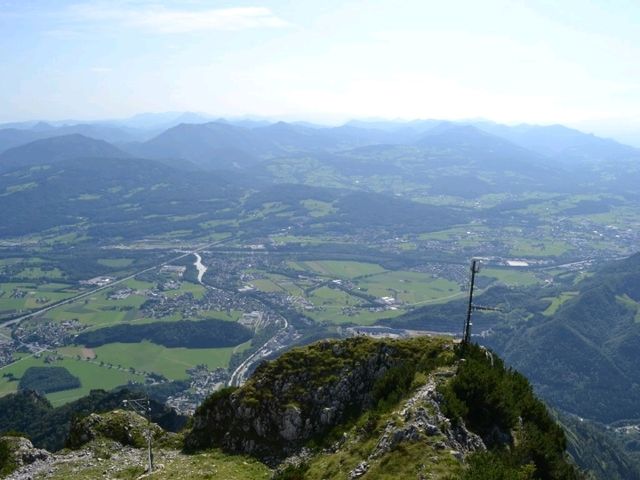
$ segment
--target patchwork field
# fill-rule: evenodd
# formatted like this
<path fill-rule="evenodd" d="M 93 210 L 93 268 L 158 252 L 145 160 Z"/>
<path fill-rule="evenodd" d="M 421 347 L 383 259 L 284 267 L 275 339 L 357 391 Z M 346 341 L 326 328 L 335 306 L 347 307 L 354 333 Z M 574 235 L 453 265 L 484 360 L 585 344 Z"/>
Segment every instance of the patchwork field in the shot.
<path fill-rule="evenodd" d="M 481 270 L 480 275 L 486 277 L 491 277 L 509 286 L 525 286 L 543 282 L 532 270 L 513 268 L 485 268 Z"/>
<path fill-rule="evenodd" d="M 0 369 L 0 396 L 17 391 L 18 381 L 10 381 L 9 374 L 19 379 L 29 367 L 36 366 L 42 367 L 51 365 L 64 367 L 73 375 L 79 378 L 82 384 L 80 388 L 46 394 L 47 398 L 56 406 L 69 402 L 86 395 L 93 389 L 103 389 L 108 390 L 121 385 L 126 385 L 129 381 L 140 382 L 144 380 L 144 376 L 133 373 L 124 365 L 120 368 L 116 367 L 101 366 L 99 362 L 79 359 L 70 353 L 60 349 L 59 354 L 64 358 L 48 363 L 44 360 L 56 354 L 49 352 L 44 352 L 37 358 L 33 356 L 24 356 L 13 364 Z"/>
<path fill-rule="evenodd" d="M 78 290 L 73 286 L 68 284 L 51 282 L 49 283 L 0 283 L 0 318 L 17 312 L 45 307 L 51 304 L 71 297 L 77 294 Z"/>
<path fill-rule="evenodd" d="M 77 320 L 93 329 L 116 324 L 125 321 L 155 321 L 159 320 L 166 321 L 173 321 L 182 319 L 181 315 L 169 315 L 160 319 L 145 319 L 139 309 L 148 298 L 145 292 L 155 287 L 155 283 L 131 279 L 111 289 L 106 289 L 72 303 L 61 306 L 46 313 L 44 318 L 49 320 L 58 321 Z M 171 298 L 187 293 L 192 293 L 195 299 L 201 299 L 206 289 L 202 286 L 185 281 L 180 284 L 180 288 L 165 291 L 164 294 Z M 116 292 L 127 288 L 134 291 L 125 298 L 108 298 Z"/>
<path fill-rule="evenodd" d="M 136 344 L 124 343 L 113 343 L 92 349 L 95 354 L 95 361 L 102 362 L 106 364 L 120 365 L 126 368 L 133 368 L 137 371 L 159 373 L 170 379 L 183 379 L 187 378 L 186 370 L 198 365 L 204 364 L 210 369 L 227 366 L 230 358 L 234 351 L 241 351 L 250 346 L 248 342 L 235 347 L 225 348 L 192 349 L 182 348 L 168 348 L 145 341 Z M 68 347 L 63 351 L 72 355 L 81 355 L 81 347 Z"/>
<path fill-rule="evenodd" d="M 450 299 L 460 292 L 460 286 L 454 282 L 437 278 L 430 274 L 407 271 L 395 271 L 372 275 L 364 279 L 359 279 L 356 283 L 365 292 L 378 297 L 392 297 L 403 303 L 411 305 Z"/>
<path fill-rule="evenodd" d="M 335 278 L 350 279 L 383 272 L 386 270 L 377 264 L 347 261 L 319 260 L 317 261 L 290 262 L 290 267 L 303 271 L 311 271 L 321 275 Z"/>

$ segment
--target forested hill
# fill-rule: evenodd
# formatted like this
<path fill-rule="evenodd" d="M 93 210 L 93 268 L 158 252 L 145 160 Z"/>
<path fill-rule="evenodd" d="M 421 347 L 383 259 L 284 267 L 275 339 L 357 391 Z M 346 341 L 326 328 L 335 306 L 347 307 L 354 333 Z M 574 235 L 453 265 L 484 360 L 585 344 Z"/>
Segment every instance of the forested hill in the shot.
<path fill-rule="evenodd" d="M 20 168 L 56 163 L 60 161 L 78 158 L 125 158 L 131 156 L 103 140 L 97 140 L 78 134 L 73 134 L 34 141 L 28 144 L 10 149 L 0 154 L 0 173 Z"/>
<path fill-rule="evenodd" d="M 517 368 L 529 377 L 539 388 L 540 393 L 553 404 L 567 411 L 607 423 L 619 420 L 640 418 L 640 371 L 637 367 L 640 361 L 640 253 L 624 260 L 609 264 L 575 286 L 578 294 L 566 301 L 553 316 L 519 330 L 517 335 L 497 336 L 495 347 Z"/>
<path fill-rule="evenodd" d="M 605 423 L 640 418 L 640 372 L 637 368 L 640 356 L 640 253 L 603 266 L 574 283 L 575 274 L 556 278 L 554 283 L 541 288 L 537 286 L 521 287 L 491 286 L 477 298 L 480 303 L 500 308 L 502 312 L 478 312 L 474 323 L 475 333 L 485 332 L 485 336 L 478 340 L 499 352 L 506 360 L 530 379 L 544 398 L 554 406 L 575 414 Z M 462 327 L 459 312 L 464 311 L 464 300 L 457 300 L 445 304 L 422 307 L 397 317 L 379 321 L 391 327 L 457 332 Z M 487 280 L 480 277 L 480 283 Z"/>
<path fill-rule="evenodd" d="M 543 286 L 490 286 L 477 297 L 478 304 L 498 307 L 500 312 L 476 312 L 474 320 L 474 338 L 498 352 L 505 360 L 527 376 L 541 396 L 552 407 L 560 411 L 562 421 L 570 432 L 571 450 L 582 467 L 596 472 L 597 478 L 610 479 L 640 478 L 640 459 L 637 436 L 633 433 L 640 417 L 638 383 L 640 379 L 638 372 L 640 325 L 640 253 L 622 260 L 613 262 L 586 272 L 565 272 Z M 450 332 L 459 332 L 466 301 L 461 299 L 444 304 L 427 306 L 379 322 L 389 327 Z M 478 280 L 482 289 L 492 278 L 481 275 Z"/>

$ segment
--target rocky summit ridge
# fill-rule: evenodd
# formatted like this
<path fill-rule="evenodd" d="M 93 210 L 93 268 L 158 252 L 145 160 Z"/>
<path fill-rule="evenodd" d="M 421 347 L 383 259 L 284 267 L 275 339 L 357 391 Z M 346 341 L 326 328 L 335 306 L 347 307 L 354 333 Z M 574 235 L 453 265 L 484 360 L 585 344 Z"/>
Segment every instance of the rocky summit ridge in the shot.
<path fill-rule="evenodd" d="M 583 478 L 566 457 L 564 433 L 533 394 L 525 378 L 507 368 L 492 353 L 473 345 L 464 349 L 447 339 L 426 337 L 400 340 L 375 340 L 359 337 L 345 340 L 328 340 L 291 350 L 276 360 L 262 364 L 242 387 L 222 390 L 210 396 L 199 408 L 183 432 L 174 435 L 151 423 L 155 467 L 153 473 L 145 472 L 147 421 L 132 412 L 119 410 L 74 419 L 65 449 L 55 453 L 34 449 L 26 439 L 11 437 L 0 438 L 0 471 L 11 480 L 42 479 L 146 478 L 189 479 L 209 478 L 242 479 L 468 479 L 574 479 Z"/>

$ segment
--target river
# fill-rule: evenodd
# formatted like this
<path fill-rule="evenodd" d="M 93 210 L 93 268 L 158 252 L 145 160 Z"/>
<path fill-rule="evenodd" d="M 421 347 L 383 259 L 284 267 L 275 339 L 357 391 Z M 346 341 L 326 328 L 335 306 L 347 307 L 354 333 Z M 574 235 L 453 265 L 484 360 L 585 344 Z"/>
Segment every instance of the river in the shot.
<path fill-rule="evenodd" d="M 195 260 L 194 265 L 198 271 L 198 275 L 197 278 L 198 282 L 202 284 L 202 280 L 203 276 L 207 270 L 207 267 L 202 264 L 202 260 L 200 255 L 196 252 L 194 252 L 195 258 L 196 256 L 196 262 Z"/>

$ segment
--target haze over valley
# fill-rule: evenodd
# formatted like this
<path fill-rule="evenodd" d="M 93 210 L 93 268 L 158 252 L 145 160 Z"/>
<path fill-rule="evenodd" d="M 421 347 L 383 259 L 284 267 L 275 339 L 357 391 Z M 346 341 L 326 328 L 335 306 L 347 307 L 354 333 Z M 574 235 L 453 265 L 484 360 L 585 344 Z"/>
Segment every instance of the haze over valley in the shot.
<path fill-rule="evenodd" d="M 408 3 L 401 8 L 391 2 L 268 2 L 264 5 L 126 1 L 4 3 L 0 8 L 0 43 L 18 55 L 1 54 L 0 154 L 0 478 L 208 478 L 215 473 L 230 479 L 423 478 L 501 479 L 640 479 L 640 251 L 640 138 L 636 6 L 518 4 L 511 2 Z M 157 469 L 146 449 L 154 441 Z"/>
<path fill-rule="evenodd" d="M 226 385 L 241 385 L 260 361 L 318 339 L 366 334 L 400 336 L 439 332 L 457 337 L 461 333 L 470 257 L 482 258 L 480 301 L 499 307 L 501 314 L 479 314 L 473 333 L 478 342 L 491 345 L 531 377 L 543 396 L 562 412 L 605 423 L 627 422 L 634 417 L 637 402 L 626 388 L 635 372 L 622 366 L 635 358 L 628 348 L 584 344 L 595 366 L 615 362 L 619 379 L 607 388 L 621 390 L 618 404 L 608 397 L 595 407 L 600 377 L 575 385 L 568 372 L 588 371 L 584 358 L 566 356 L 567 334 L 553 329 L 572 319 L 587 277 L 607 262 L 633 255 L 638 241 L 638 149 L 558 125 L 509 127 L 493 123 L 425 120 L 406 123 L 354 121 L 340 127 L 278 122 L 217 121 L 183 124 L 184 114 L 160 132 L 138 130 L 139 140 L 113 141 L 125 138 L 126 124 L 49 126 L 40 124 L 0 129 L 0 137 L 12 139 L 0 155 L 2 200 L 5 220 L 2 226 L 2 378 L 0 389 L 5 394 L 27 388 L 26 377 L 32 369 L 62 367 L 75 381 L 42 388 L 55 407 L 76 400 L 96 387 L 109 389 L 129 383 L 145 385 L 179 413 L 190 414 L 208 394 Z M 636 314 L 638 297 L 625 289 L 611 298 L 623 319 Z M 611 323 L 589 325 L 598 339 L 611 330 Z M 548 380 L 567 375 L 562 385 Z M 541 365 L 534 358 L 548 358 L 550 365 Z M 543 352 L 535 351 L 537 341 L 544 342 Z M 623 343 L 630 340 L 622 326 Z"/>

